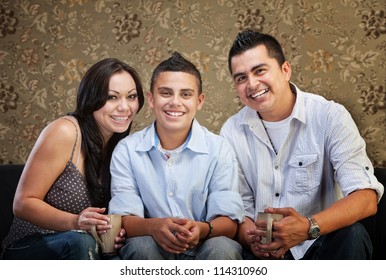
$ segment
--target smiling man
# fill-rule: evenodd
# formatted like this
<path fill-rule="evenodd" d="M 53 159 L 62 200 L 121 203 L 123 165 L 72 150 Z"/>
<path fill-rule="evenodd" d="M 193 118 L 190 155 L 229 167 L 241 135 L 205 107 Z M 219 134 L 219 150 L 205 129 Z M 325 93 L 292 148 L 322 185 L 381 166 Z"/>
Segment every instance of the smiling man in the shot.
<path fill-rule="evenodd" d="M 149 105 L 155 115 L 156 121 L 146 128 L 122 140 L 114 151 L 111 166 L 112 182 L 111 186 L 112 198 L 109 205 L 109 212 L 123 215 L 123 225 L 126 230 L 128 238 L 125 246 L 119 251 L 122 259 L 186 259 L 242 259 L 242 246 L 234 239 L 238 224 L 244 220 L 244 208 L 238 189 L 238 170 L 236 157 L 229 143 L 221 137 L 210 132 L 195 120 L 196 112 L 202 108 L 205 98 L 202 88 L 201 75 L 194 65 L 177 53 L 173 53 L 172 57 L 160 63 L 154 71 L 151 80 L 150 91 L 147 95 Z"/>
<path fill-rule="evenodd" d="M 291 82 L 291 66 L 286 60 L 279 42 L 271 36 L 249 29 L 238 34 L 229 52 L 228 63 L 238 96 L 245 107 L 227 121 L 222 128 L 221 133 L 234 147 L 240 166 L 240 189 L 244 203 L 247 219 L 239 226 L 238 239 L 247 251 L 247 258 L 274 259 L 371 259 L 372 244 L 363 226 L 356 222 L 377 212 L 377 204 L 384 192 L 384 187 L 378 182 L 373 173 L 373 167 L 366 153 L 365 143 L 348 111 L 341 105 L 314 94 L 303 92 Z M 282 214 L 285 218 L 273 224 L 273 242 L 269 244 L 260 243 L 261 237 L 265 237 L 266 222 L 256 219 L 259 211 Z M 337 189 L 343 197 L 337 196 Z"/>

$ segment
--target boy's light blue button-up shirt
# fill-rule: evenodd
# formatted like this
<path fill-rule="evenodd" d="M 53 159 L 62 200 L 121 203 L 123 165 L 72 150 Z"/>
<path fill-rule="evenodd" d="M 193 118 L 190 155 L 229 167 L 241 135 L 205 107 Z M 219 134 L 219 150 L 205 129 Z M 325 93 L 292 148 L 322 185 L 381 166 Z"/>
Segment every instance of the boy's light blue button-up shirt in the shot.
<path fill-rule="evenodd" d="M 113 152 L 111 163 L 111 200 L 109 204 L 109 212 L 124 215 L 136 215 L 141 217 L 152 218 L 171 217 L 186 218 L 198 221 L 209 221 L 218 216 L 227 216 L 241 223 L 244 219 L 244 208 L 238 189 L 238 164 L 234 152 L 225 139 L 208 131 L 194 119 L 190 135 L 182 150 L 173 154 L 168 160 L 158 148 L 159 141 L 153 124 L 139 132 L 133 134 L 120 141 Z"/>

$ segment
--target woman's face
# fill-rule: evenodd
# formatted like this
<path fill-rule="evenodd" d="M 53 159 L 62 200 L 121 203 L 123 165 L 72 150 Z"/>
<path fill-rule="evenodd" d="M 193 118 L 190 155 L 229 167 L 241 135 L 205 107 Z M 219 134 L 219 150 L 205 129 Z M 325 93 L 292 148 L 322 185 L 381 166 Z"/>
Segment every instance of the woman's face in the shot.
<path fill-rule="evenodd" d="M 121 133 L 126 131 L 137 113 L 139 108 L 139 104 L 137 91 L 135 82 L 131 75 L 128 72 L 122 71 L 111 76 L 109 83 L 108 98 L 106 104 L 101 108 L 93 113 L 93 115 L 104 138 L 104 143 L 107 143 L 113 134 L 114 133 Z"/>

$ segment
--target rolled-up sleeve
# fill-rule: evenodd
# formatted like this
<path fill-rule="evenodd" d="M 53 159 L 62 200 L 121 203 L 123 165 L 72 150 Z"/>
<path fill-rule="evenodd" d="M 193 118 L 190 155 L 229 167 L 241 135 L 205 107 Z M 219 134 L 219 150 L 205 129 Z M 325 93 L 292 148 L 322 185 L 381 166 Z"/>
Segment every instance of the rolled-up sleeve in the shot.
<path fill-rule="evenodd" d="M 366 145 L 364 140 L 361 136 L 356 125 L 349 112 L 342 105 L 338 105 L 331 108 L 328 117 L 329 129 L 327 135 L 327 144 L 329 156 L 334 167 L 335 173 L 335 178 L 342 190 L 344 197 L 355 191 L 361 189 L 372 189 L 376 191 L 378 196 L 378 203 L 384 192 L 384 187 L 379 183 L 374 175 L 373 165 L 367 155 L 366 150 Z M 337 114 L 341 117 L 336 118 Z"/>
<path fill-rule="evenodd" d="M 233 191 L 220 191 L 212 193 L 208 196 L 208 212 L 207 219 L 208 221 L 212 220 L 218 216 L 227 216 L 231 219 L 236 221 L 240 223 L 244 221 L 244 210 L 242 205 L 242 201 L 240 195 Z"/>
<path fill-rule="evenodd" d="M 116 147 L 112 155 L 110 168 L 111 176 L 111 199 L 109 203 L 109 213 L 113 214 L 128 215 L 136 215 L 142 217 L 144 216 L 144 208 L 143 204 L 132 169 L 129 150 L 124 140 L 121 140 Z"/>
<path fill-rule="evenodd" d="M 209 187 L 209 191 L 207 203 L 207 220 L 211 220 L 218 216 L 228 216 L 230 219 L 235 220 L 239 223 L 244 222 L 245 214 L 243 203 L 238 188 L 238 163 L 234 152 L 232 148 L 224 138 L 219 155 L 218 165 L 213 175 L 212 181 Z"/>

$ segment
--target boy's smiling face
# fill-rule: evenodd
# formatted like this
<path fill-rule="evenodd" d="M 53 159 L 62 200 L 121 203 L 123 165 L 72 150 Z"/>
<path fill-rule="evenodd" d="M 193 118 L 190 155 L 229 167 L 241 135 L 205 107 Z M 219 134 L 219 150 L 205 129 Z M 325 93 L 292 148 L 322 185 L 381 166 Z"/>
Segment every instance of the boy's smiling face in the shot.
<path fill-rule="evenodd" d="M 154 111 L 156 118 L 156 126 L 157 132 L 160 137 L 165 133 L 167 134 L 174 133 L 181 135 L 189 132 L 192 122 L 195 117 L 197 111 L 201 109 L 204 103 L 205 98 L 204 94 L 198 92 L 198 82 L 195 76 L 191 74 L 183 72 L 174 72 L 168 71 L 160 73 L 155 82 L 153 92 L 148 92 L 147 95 L 149 107 Z"/>

